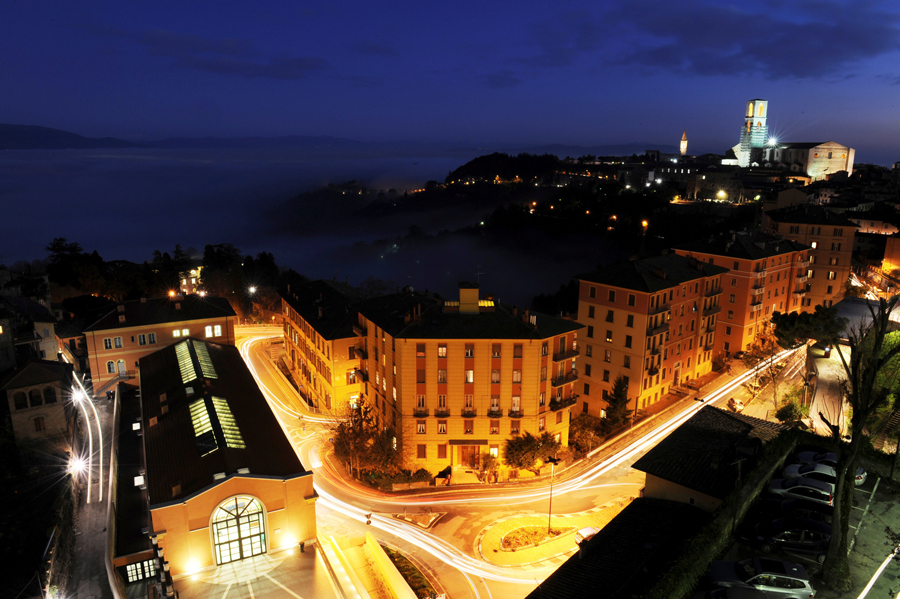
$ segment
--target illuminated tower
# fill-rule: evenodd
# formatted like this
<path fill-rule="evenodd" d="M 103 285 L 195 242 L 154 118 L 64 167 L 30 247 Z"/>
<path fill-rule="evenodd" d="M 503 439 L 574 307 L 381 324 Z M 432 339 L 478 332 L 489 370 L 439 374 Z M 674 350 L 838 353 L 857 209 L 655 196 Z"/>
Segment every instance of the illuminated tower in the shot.
<path fill-rule="evenodd" d="M 688 140 L 686 134 L 686 130 L 684 130 L 684 132 L 680 142 L 680 153 L 682 156 L 686 155 L 688 143 Z"/>
<path fill-rule="evenodd" d="M 741 132 L 740 143 L 739 166 L 748 167 L 752 162 L 761 160 L 762 150 L 765 146 L 768 139 L 767 116 L 767 100 L 755 99 L 747 102 L 747 109 L 745 115 L 744 125 Z"/>

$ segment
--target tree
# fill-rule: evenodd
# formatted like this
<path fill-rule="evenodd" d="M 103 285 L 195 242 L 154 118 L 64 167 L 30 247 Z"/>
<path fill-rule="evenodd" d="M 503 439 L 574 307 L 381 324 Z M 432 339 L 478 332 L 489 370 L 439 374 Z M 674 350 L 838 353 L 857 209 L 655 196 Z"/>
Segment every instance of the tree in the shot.
<path fill-rule="evenodd" d="M 844 296 L 850 298 L 864 298 L 866 295 L 866 289 L 864 286 L 860 286 L 854 285 L 849 279 L 845 286 L 844 292 Z"/>
<path fill-rule="evenodd" d="M 571 419 L 569 427 L 569 443 L 575 445 L 583 451 L 589 452 L 597 445 L 604 435 L 604 427 L 603 420 L 587 413 L 581 413 Z"/>
<path fill-rule="evenodd" d="M 612 392 L 607 399 L 607 404 L 606 417 L 610 427 L 614 428 L 624 424 L 628 416 L 628 400 L 627 393 L 628 387 L 624 377 L 620 375 L 615 379 Z"/>
<path fill-rule="evenodd" d="M 744 361 L 748 368 L 752 368 L 761 362 L 765 362 L 764 368 L 772 382 L 773 388 L 772 396 L 773 406 L 778 408 L 778 378 L 779 372 L 776 367 L 778 363 L 775 361 L 775 357 L 782 349 L 771 326 L 764 326 L 760 333 L 745 353 Z M 757 371 L 757 381 L 759 372 Z"/>
<path fill-rule="evenodd" d="M 547 457 L 553 457 L 561 447 L 560 443 L 556 441 L 552 435 L 545 431 L 538 437 L 527 431 L 522 435 L 517 435 L 505 441 L 504 448 L 504 461 L 507 466 L 531 471 L 537 474 L 540 468 L 537 462 L 544 462 Z"/>
<path fill-rule="evenodd" d="M 355 406 L 348 406 L 338 413 L 329 426 L 333 434 L 335 455 L 341 460 L 350 465 L 351 477 L 355 466 L 357 477 L 361 474 L 361 467 L 368 466 L 367 455 L 369 446 L 377 430 L 372 407 L 360 398 Z"/>

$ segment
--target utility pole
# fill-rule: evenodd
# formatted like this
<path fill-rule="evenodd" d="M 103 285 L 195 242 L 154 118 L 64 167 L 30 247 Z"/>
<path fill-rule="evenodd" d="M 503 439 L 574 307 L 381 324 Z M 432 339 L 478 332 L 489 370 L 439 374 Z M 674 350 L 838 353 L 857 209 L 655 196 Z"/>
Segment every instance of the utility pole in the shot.
<path fill-rule="evenodd" d="M 548 457 L 544 460 L 551 463 L 550 493 L 549 499 L 548 518 L 548 537 L 551 533 L 552 502 L 552 487 L 553 477 L 555 466 L 559 461 L 559 459 L 552 457 Z"/>

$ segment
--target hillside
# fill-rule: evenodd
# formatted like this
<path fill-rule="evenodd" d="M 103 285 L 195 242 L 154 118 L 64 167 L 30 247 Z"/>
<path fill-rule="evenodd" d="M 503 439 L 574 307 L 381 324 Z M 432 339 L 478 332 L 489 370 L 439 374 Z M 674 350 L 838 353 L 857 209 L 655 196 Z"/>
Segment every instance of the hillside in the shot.
<path fill-rule="evenodd" d="M 66 131 L 46 127 L 22 125 L 0 124 L 0 149 L 5 150 L 40 149 L 75 149 L 140 147 L 139 145 L 111 137 L 97 138 L 90 138 Z"/>

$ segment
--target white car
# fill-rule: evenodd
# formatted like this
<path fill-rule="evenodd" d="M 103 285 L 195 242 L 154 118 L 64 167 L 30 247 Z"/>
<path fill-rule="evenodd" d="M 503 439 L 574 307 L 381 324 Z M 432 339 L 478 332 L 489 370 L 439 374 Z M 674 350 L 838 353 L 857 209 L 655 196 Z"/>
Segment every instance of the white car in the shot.
<path fill-rule="evenodd" d="M 794 478 L 776 479 L 771 482 L 769 488 L 769 492 L 787 498 L 797 498 L 833 506 L 833 490 L 830 484 L 818 480 L 802 477 Z"/>
<path fill-rule="evenodd" d="M 600 529 L 595 527 L 586 527 L 577 531 L 575 537 L 576 544 L 580 544 L 584 541 L 590 540 Z"/>
<path fill-rule="evenodd" d="M 799 463 L 804 464 L 823 464 L 836 469 L 837 465 L 837 455 L 833 452 L 822 452 L 809 451 L 799 453 L 796 458 Z M 859 466 L 856 471 L 855 482 L 856 487 L 864 484 L 867 476 L 865 469 Z"/>
<path fill-rule="evenodd" d="M 833 490 L 836 483 L 836 474 L 834 468 L 823 463 L 814 463 L 812 464 L 792 464 L 787 466 L 783 472 L 783 477 L 787 479 L 794 478 L 805 477 L 815 479 L 829 484 Z"/>

